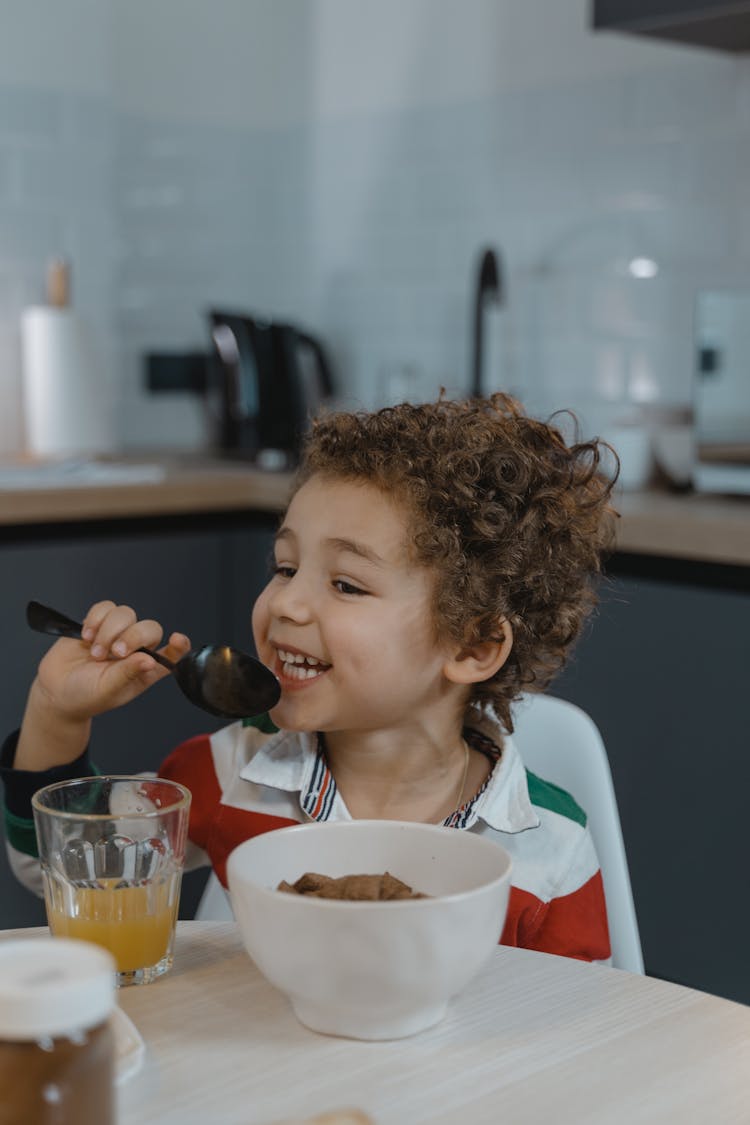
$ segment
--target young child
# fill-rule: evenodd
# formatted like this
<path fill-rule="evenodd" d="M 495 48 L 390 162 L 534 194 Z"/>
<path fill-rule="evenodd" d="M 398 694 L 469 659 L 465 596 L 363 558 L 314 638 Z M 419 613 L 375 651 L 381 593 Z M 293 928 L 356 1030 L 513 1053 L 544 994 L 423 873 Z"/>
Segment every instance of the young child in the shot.
<path fill-rule="evenodd" d="M 610 953 L 602 880 L 585 816 L 568 794 L 526 772 L 512 739 L 512 704 L 522 692 L 542 690 L 561 666 L 595 600 L 595 580 L 612 531 L 611 482 L 598 472 L 598 443 L 567 444 L 554 426 L 530 419 L 513 399 L 499 393 L 490 398 L 390 407 L 371 414 L 343 413 L 320 418 L 312 428 L 287 512 L 276 536 L 274 572 L 253 609 L 252 625 L 258 655 L 279 677 L 283 694 L 269 717 L 237 723 L 182 744 L 166 759 L 159 773 L 186 785 L 193 793 L 190 865 L 210 862 L 224 883 L 228 852 L 248 837 L 300 821 L 371 817 L 428 822 L 483 834 L 503 845 L 513 858 L 512 892 L 502 942 L 584 959 L 605 960 Z M 86 613 L 83 642 L 59 639 L 41 661 L 19 734 L 9 737 L 2 751 L 12 863 L 19 876 L 31 885 L 38 877 L 29 801 L 34 790 L 50 781 L 93 773 L 87 750 L 92 716 L 130 701 L 167 673 L 137 648 L 161 643 L 162 627 L 125 607 L 102 601 Z M 188 638 L 174 633 L 162 652 L 175 661 L 189 648 Z"/>

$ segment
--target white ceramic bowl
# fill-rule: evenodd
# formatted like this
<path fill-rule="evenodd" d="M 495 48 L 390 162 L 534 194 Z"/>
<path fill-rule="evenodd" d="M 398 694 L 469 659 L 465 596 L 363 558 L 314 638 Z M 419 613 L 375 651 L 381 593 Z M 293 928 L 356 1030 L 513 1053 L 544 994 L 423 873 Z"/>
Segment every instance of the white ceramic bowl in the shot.
<path fill-rule="evenodd" d="M 268 980 L 287 995 L 299 1020 L 314 1031 L 363 1039 L 388 1039 L 411 1035 L 436 1023 L 445 1013 L 449 1001 L 480 971 L 499 941 L 506 914 L 510 886 L 511 858 L 503 848 L 476 834 L 451 828 L 395 821 L 359 820 L 294 826 L 273 831 L 243 842 L 229 855 L 227 871 L 232 904 L 247 951 Z M 282 879 L 292 883 L 307 871 L 335 877 L 350 874 L 376 874 L 388 871 L 430 898 L 380 902 L 326 900 L 276 891 Z"/>

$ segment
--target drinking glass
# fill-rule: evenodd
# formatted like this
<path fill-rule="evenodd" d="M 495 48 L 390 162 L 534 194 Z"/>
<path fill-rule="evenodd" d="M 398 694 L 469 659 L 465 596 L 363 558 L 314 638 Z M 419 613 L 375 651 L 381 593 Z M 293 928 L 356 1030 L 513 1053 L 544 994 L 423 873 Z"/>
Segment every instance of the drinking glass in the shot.
<path fill-rule="evenodd" d="M 57 783 L 38 790 L 31 799 L 42 868 L 47 916 L 52 935 L 90 940 L 109 950 L 116 959 L 118 985 L 150 983 L 172 966 L 174 936 L 184 860 L 191 793 L 183 786 L 160 778 L 137 776 L 95 776 Z"/>

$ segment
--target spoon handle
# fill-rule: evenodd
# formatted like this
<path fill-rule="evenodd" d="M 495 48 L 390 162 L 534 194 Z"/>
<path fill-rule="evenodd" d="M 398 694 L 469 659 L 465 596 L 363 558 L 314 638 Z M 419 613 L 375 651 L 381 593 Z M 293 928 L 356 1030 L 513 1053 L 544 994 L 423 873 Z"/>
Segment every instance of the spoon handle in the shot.
<path fill-rule="evenodd" d="M 72 639 L 81 639 L 82 625 L 69 618 L 55 609 L 43 605 L 35 601 L 30 601 L 27 606 L 26 615 L 28 625 L 34 630 L 48 635 L 64 637 Z M 148 648 L 143 647 L 136 650 L 148 654 L 161 665 L 170 671 L 174 671 L 174 663 L 167 658 Z"/>
<path fill-rule="evenodd" d="M 171 672 L 174 671 L 175 663 L 159 653 L 146 647 L 141 647 L 135 651 L 146 653 L 149 655 L 159 664 Z"/>
<path fill-rule="evenodd" d="M 26 610 L 27 625 L 34 630 L 48 635 L 65 637 L 73 639 L 81 639 L 82 626 L 59 612 L 36 601 L 29 601 Z"/>

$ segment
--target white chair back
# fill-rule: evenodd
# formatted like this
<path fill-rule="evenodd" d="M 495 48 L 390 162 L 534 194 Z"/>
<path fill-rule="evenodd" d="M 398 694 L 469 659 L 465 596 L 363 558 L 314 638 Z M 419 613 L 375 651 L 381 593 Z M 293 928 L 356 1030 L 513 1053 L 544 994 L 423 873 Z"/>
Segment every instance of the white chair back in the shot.
<path fill-rule="evenodd" d="M 600 863 L 606 899 L 611 941 L 613 966 L 637 973 L 644 973 L 642 951 L 619 815 L 607 753 L 600 733 L 590 716 L 573 704 L 548 695 L 529 694 L 514 707 L 514 740 L 528 770 L 568 791 L 585 811 Z"/>

